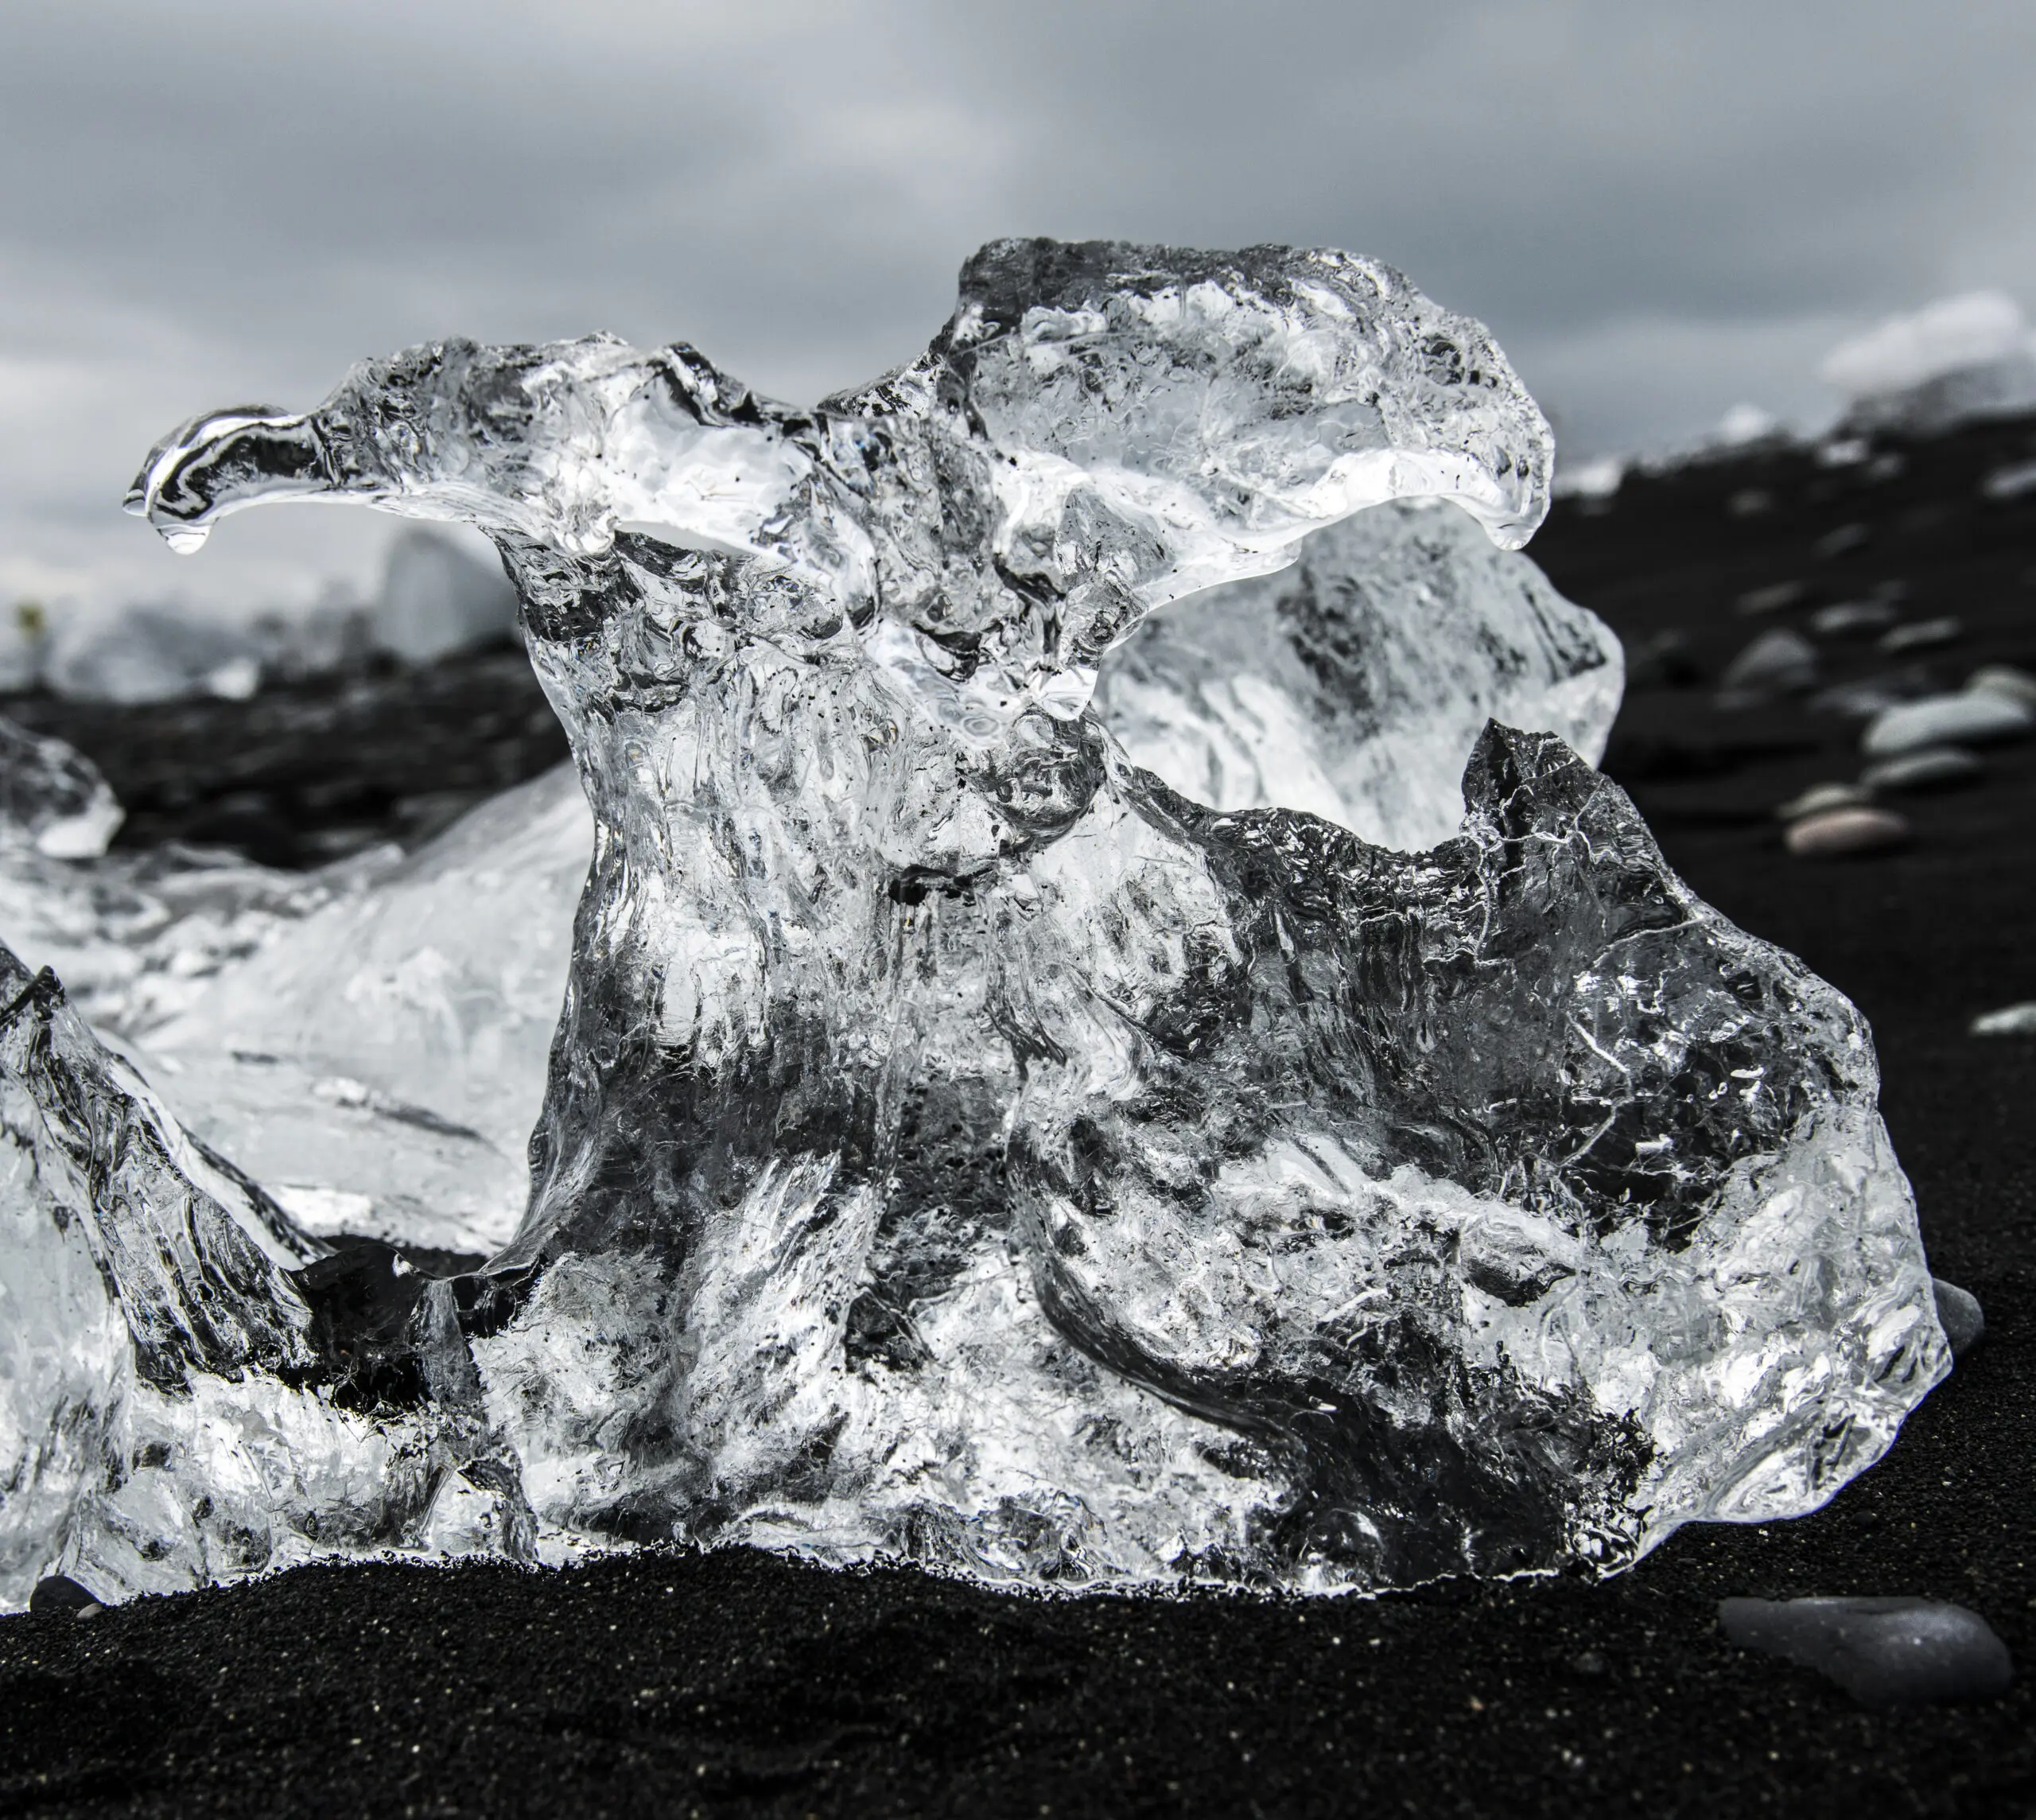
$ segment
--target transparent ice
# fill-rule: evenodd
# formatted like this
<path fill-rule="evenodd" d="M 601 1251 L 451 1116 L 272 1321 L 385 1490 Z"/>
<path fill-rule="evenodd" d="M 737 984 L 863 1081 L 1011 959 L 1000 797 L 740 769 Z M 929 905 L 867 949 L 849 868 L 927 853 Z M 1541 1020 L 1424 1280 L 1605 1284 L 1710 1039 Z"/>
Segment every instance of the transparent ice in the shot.
<path fill-rule="evenodd" d="M 518 1227 L 478 1268 L 445 1274 L 414 1246 L 454 1250 L 456 1164 L 421 1153 L 385 1184 L 379 1239 L 318 1238 L 258 1146 L 309 1102 L 393 1129 L 446 1077 L 478 1087 L 468 1133 L 501 1152 L 473 1032 L 528 1025 L 545 970 L 499 993 L 509 878 L 462 955 L 457 887 L 414 860 L 414 922 L 379 880 L 266 941 L 208 991 L 154 1038 L 217 1118 L 209 1148 L 85 1025 L 52 977 L 12 970 L 0 1029 L 10 1361 L 0 1524 L 10 1598 L 55 1566 L 109 1597 L 381 1547 L 556 1558 L 587 1542 L 750 1540 L 844 1561 L 884 1552 L 1037 1586 L 1203 1578 L 1323 1590 L 1632 1560 L 1683 1521 L 1801 1511 L 1874 1460 L 1948 1364 L 1907 1188 L 1877 1117 L 1872 1048 L 1857 1013 L 1792 959 L 1732 928 L 1673 877 L 1627 799 L 1553 734 L 1470 721 L 1519 707 L 1589 744 L 1616 701 L 1616 655 L 1596 624 L 1514 572 L 1504 605 L 1415 500 L 1446 500 L 1513 546 L 1544 509 L 1548 432 L 1488 336 L 1379 266 L 1340 254 L 1007 242 L 969 262 L 956 314 L 919 362 L 809 411 L 759 399 L 685 347 L 435 345 L 359 368 L 319 410 L 202 418 L 152 455 L 134 503 L 185 548 L 227 511 L 274 497 L 349 499 L 487 531 L 517 585 L 531 659 L 571 737 L 595 832 Z M 1195 635 L 1110 659 L 1204 719 L 1182 746 L 1112 680 L 1113 716 L 1183 788 L 1139 765 L 1090 705 L 1101 664 L 1156 609 L 1228 583 L 1186 609 Z M 1251 666 L 1292 712 L 1284 722 L 1222 693 L 1223 599 L 1261 631 Z M 332 1021 L 329 1055 L 312 1019 L 319 957 L 344 954 L 372 983 Z M 1433 585 L 1366 588 L 1365 552 L 1428 549 Z M 1307 590 L 1357 634 L 1310 663 Z M 414 945 L 454 1011 L 434 1033 L 404 960 Z M 1235 806 L 1313 791 L 1362 831 L 1299 808 Z M 575 838 L 558 814 L 511 873 Z M 1464 764 L 1457 816 L 1436 771 Z"/>
<path fill-rule="evenodd" d="M 25 846 L 52 859 L 95 858 L 104 853 L 125 815 L 111 789 L 91 763 L 60 740 L 37 735 L 0 716 L 0 852 L 12 853 Z"/>

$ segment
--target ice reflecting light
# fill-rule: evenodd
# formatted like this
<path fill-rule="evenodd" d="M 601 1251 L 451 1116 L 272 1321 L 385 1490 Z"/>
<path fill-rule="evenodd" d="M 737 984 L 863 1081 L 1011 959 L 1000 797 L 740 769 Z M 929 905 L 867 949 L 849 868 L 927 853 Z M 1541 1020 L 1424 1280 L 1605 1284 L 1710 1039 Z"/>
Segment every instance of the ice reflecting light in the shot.
<path fill-rule="evenodd" d="M 1882 1130 L 1868 1033 L 1837 993 L 1690 895 L 1620 791 L 1590 768 L 1619 694 L 1617 644 L 1512 550 L 1545 511 L 1550 434 L 1488 334 L 1369 260 L 1272 247 L 1228 253 L 999 242 L 965 267 L 957 312 L 919 361 L 809 410 L 760 399 L 687 347 L 432 345 L 359 366 L 318 410 L 200 418 L 153 453 L 130 503 L 181 547 L 243 506 L 316 496 L 480 527 L 515 581 L 530 655 L 571 738 L 591 821 L 557 786 L 536 786 L 414 860 L 327 883 L 167 1000 L 110 1050 L 50 974 L 0 980 L 0 1275 L 10 1357 L 0 1424 L 0 1591 L 60 1568 L 109 1598 L 384 1548 L 558 1560 L 590 1543 L 752 1541 L 843 1561 L 888 1553 L 1033 1586 L 1209 1579 L 1321 1590 L 1632 1560 L 1683 1521 L 1803 1511 L 1873 1460 L 1948 1365 L 1907 1187 Z"/>

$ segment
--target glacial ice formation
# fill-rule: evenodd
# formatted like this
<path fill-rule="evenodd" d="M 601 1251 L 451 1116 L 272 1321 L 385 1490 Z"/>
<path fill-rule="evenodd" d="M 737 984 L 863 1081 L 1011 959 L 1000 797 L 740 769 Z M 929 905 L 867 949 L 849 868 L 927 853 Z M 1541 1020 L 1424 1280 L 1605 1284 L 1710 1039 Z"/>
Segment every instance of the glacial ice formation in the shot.
<path fill-rule="evenodd" d="M 1282 795 L 1300 751 L 1352 818 L 1430 838 L 1449 807 L 1432 776 L 1467 709 L 1533 701 L 1598 738 L 1617 687 L 1601 628 L 1526 585 L 1510 623 L 1443 589 L 1422 600 L 1452 637 L 1482 616 L 1533 673 L 1423 650 L 1419 620 L 1365 620 L 1342 552 L 1447 522 L 1389 502 L 1453 500 L 1502 543 L 1521 542 L 1545 506 L 1548 430 L 1486 335 L 1381 266 L 1342 255 L 1004 242 L 969 263 L 956 315 L 919 362 L 806 412 L 757 398 L 686 348 L 433 346 L 358 368 L 319 410 L 200 418 L 152 454 L 133 502 L 184 548 L 227 511 L 274 496 L 345 498 L 485 529 L 517 584 L 531 658 L 571 737 L 595 828 L 520 1227 L 480 1268 L 440 1278 L 383 1242 L 320 1240 L 232 1164 L 288 1106 L 245 1096 L 207 1148 L 78 1017 L 53 978 L 13 970 L 0 1030 L 8 1232 L 0 1279 L 17 1309 L 0 1457 L 6 1596 L 55 1567 L 108 1597 L 385 1546 L 554 1558 L 585 1541 L 750 1540 L 845 1560 L 884 1551 L 1034 1585 L 1206 1578 L 1322 1589 L 1631 1560 L 1682 1522 L 1806 1510 L 1873 1460 L 1948 1365 L 1909 1195 L 1877 1117 L 1871 1044 L 1851 1007 L 1790 958 L 1732 928 L 1676 881 L 1626 797 L 1550 733 L 1485 725 L 1463 772 L 1461 826 L 1424 851 L 1396 851 L 1300 808 L 1203 806 L 1137 764 L 1090 706 L 1100 665 L 1157 608 L 1229 582 L 1296 716 L 1219 790 Z M 181 1054 L 218 1056 L 261 1005 L 223 980 L 185 1026 Z M 1223 720 L 1206 644 L 1152 652 L 1144 671 Z M 1299 600 L 1325 582 L 1360 635 L 1315 665 Z M 399 971 L 405 913 L 371 908 L 333 939 Z M 301 1008 L 287 931 L 244 965 Z M 305 1056 L 321 1035 L 292 1009 L 270 1053 Z M 336 1040 L 375 1046 L 371 990 Z"/>
<path fill-rule="evenodd" d="M 305 877 L 188 850 L 111 857 L 91 867 L 37 861 L 0 877 L 0 934 L 30 966 L 52 964 L 94 1028 L 119 1038 L 187 1128 L 249 1170 L 305 1228 L 323 1236 L 363 1235 L 444 1252 L 488 1254 L 512 1236 L 529 1195 L 525 1145 L 541 1105 L 577 900 L 593 851 L 593 821 L 572 768 L 506 793 L 407 861 L 382 848 Z M 1269 805 L 1314 810 L 1390 846 L 1427 846 L 1452 832 L 1463 812 L 1460 773 L 1487 716 L 1555 731 L 1595 755 L 1618 705 L 1618 649 L 1595 617 L 1560 598 L 1525 556 L 1497 550 L 1460 511 L 1414 502 L 1384 508 L 1311 535 L 1296 570 L 1214 589 L 1147 623 L 1105 670 L 1095 711 L 1134 760 L 1190 796 L 1226 809 Z M 56 741 L 17 735 L 0 794 L 45 821 L 66 811 L 47 787 L 60 773 L 108 828 L 119 810 L 91 766 Z"/>

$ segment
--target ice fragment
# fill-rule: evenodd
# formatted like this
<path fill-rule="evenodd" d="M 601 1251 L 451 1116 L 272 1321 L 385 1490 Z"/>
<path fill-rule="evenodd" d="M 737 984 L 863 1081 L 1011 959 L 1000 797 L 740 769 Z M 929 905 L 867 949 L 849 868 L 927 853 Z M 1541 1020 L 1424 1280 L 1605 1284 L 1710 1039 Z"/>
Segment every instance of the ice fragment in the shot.
<path fill-rule="evenodd" d="M 262 1340 L 227 1367 L 198 1349 L 166 1390 L 118 1346 L 92 1353 L 127 1486 L 115 1525 L 87 1476 L 58 1485 L 29 1541 L 102 1596 L 386 1545 L 554 1555 L 581 1539 L 752 1540 L 845 1561 L 886 1550 L 1038 1586 L 1204 1577 L 1319 1589 L 1629 1561 L 1691 1518 L 1763 1519 L 1813 1507 L 1875 1456 L 1948 1364 L 1907 1191 L 1878 1118 L 1871 1046 L 1852 1008 L 1788 957 L 1734 929 L 1674 879 L 1626 797 L 1552 735 L 1488 725 L 1474 737 L 1452 836 L 1403 853 L 1298 810 L 1203 805 L 1134 764 L 1090 703 L 1101 667 L 1154 611 L 1226 582 L 1248 613 L 1367 546 L 1393 562 L 1431 535 L 1404 510 L 1335 540 L 1362 508 L 1439 496 L 1517 545 L 1545 508 L 1548 431 L 1487 336 L 1381 266 L 1343 255 L 1005 242 L 969 262 L 957 313 L 919 362 L 809 411 L 760 399 L 686 348 L 433 346 L 359 367 L 319 411 L 200 418 L 151 456 L 134 503 L 188 544 L 222 514 L 272 496 L 341 496 L 487 530 L 517 583 L 530 655 L 571 737 L 595 831 L 519 1229 L 482 1267 L 437 1281 L 385 1242 L 321 1245 L 251 1184 L 208 1200 L 204 1227 L 289 1253 L 220 1293 Z M 1521 610 L 1461 595 L 1462 551 L 1440 558 L 1436 623 L 1496 630 L 1485 656 L 1420 650 L 1418 616 L 1385 619 L 1329 667 L 1350 698 L 1375 673 L 1381 714 L 1312 732 L 1344 812 L 1440 833 L 1420 740 L 1481 689 L 1600 732 L 1614 669 L 1592 623 L 1517 581 Z M 147 1195 L 65 1227 L 41 1173 L 8 1204 L 25 1229 L 174 1256 L 161 1209 L 199 1207 L 195 1143 L 41 985 L 25 993 L 7 1077 L 30 1135 L 72 1103 L 158 1134 Z M 165 1327 L 119 1282 L 112 1306 L 159 1350 L 208 1309 L 185 1300 Z M 350 1068 L 320 1077 L 332 1107 L 379 1114 L 372 1083 Z"/>
<path fill-rule="evenodd" d="M 1947 745 L 1968 745 L 2019 740 L 2036 731 L 2036 710 L 2009 696 L 1985 688 L 1956 694 L 1943 694 L 1887 708 L 1871 721 L 1862 737 L 1862 751 L 1869 757 L 1890 758 L 1923 749 Z"/>
<path fill-rule="evenodd" d="M 108 784 L 89 760 L 60 739 L 34 734 L 0 716 L 0 854 L 25 842 L 51 859 L 77 860 L 103 855 L 125 814 Z"/>

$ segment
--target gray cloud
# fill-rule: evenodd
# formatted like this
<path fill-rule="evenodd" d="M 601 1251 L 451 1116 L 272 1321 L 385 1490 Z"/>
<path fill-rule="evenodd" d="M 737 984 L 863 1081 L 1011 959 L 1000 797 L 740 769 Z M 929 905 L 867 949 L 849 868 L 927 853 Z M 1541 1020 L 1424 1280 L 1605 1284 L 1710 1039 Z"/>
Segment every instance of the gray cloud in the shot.
<path fill-rule="evenodd" d="M 767 390 L 810 398 L 910 356 L 946 313 L 961 255 L 995 233 L 1109 234 L 1214 246 L 1269 239 L 1345 245 L 1394 260 L 1434 294 L 1490 322 L 1574 447 L 1588 449 L 1687 438 L 1742 396 L 1798 414 L 1820 408 L 1815 358 L 1838 335 L 1949 289 L 1991 282 L 2036 301 L 2034 9 L 1977 0 L 1924 12 L 1903 0 L 1723 0 L 1673 8 L 1613 0 L 1436 0 L 1421 7 L 1322 0 L 872 3 L 358 0 L 346 7 L 74 2 L 11 14 L 0 32 L 0 590 L 257 598 L 372 564 L 375 532 L 309 511 L 236 522 L 200 564 L 174 564 L 111 508 L 147 441 L 188 410 L 237 397 L 308 402 L 355 356 L 449 332 L 530 339 L 607 326 L 640 341 L 684 336 Z"/>

